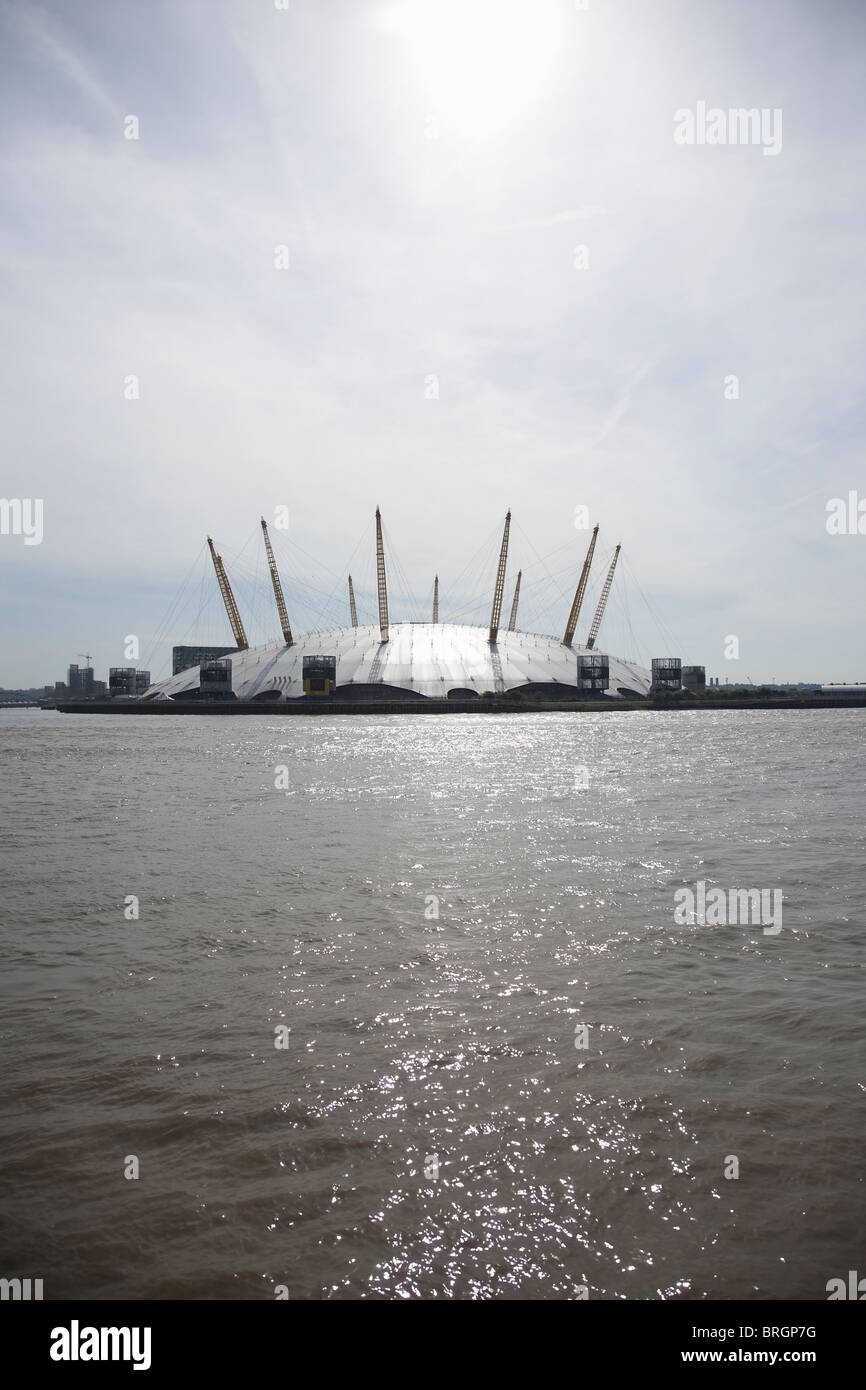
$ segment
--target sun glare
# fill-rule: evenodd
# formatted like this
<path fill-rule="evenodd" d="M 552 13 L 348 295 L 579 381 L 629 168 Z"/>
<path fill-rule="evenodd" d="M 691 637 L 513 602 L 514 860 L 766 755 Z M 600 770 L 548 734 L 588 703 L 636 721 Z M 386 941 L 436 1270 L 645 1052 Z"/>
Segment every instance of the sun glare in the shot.
<path fill-rule="evenodd" d="M 384 28 L 404 41 L 409 61 L 418 70 L 425 85 L 431 116 L 458 133 L 481 138 L 498 132 L 529 106 L 541 91 L 556 59 L 560 40 L 561 0 L 398 0 L 382 14 Z"/>

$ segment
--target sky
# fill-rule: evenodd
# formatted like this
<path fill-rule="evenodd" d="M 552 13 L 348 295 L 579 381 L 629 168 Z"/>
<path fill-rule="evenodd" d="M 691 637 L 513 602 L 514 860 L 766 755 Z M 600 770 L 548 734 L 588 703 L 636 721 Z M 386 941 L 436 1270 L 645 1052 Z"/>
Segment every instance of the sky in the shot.
<path fill-rule="evenodd" d="M 77 3 L 0 3 L 0 234 L 3 498 L 42 504 L 40 543 L 7 510 L 0 540 L 0 686 L 51 684 L 87 652 L 103 679 L 133 634 L 155 679 L 169 670 L 172 642 L 232 642 L 204 542 L 215 537 L 253 642 L 280 635 L 263 558 L 259 517 L 267 518 L 296 631 L 347 624 L 346 572 L 353 570 L 362 622 L 375 620 L 374 508 L 384 518 L 392 618 L 429 618 L 434 573 L 439 573 L 441 617 L 488 623 L 504 514 L 513 511 L 506 609 L 518 567 L 524 571 L 519 627 L 561 635 L 590 534 L 579 522 L 600 526 L 591 591 L 577 633 L 582 639 L 615 544 L 623 549 L 598 647 L 628 658 L 677 655 L 723 680 L 866 680 L 863 602 L 866 559 L 864 181 L 866 10 L 860 3 L 799 4 L 796 0 L 459 0 L 81 0 Z M 741 107 L 764 113 L 764 132 L 713 117 Z M 833 498 L 846 504 L 846 535 L 827 531 Z"/>

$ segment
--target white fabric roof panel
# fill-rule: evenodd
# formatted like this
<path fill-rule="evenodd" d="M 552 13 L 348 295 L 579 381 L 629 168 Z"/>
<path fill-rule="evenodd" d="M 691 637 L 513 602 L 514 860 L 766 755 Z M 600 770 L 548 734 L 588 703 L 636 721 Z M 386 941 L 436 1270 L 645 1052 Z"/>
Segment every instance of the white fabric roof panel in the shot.
<path fill-rule="evenodd" d="M 378 684 L 394 686 L 428 697 L 445 697 L 451 689 L 503 692 L 528 683 L 558 682 L 576 688 L 578 646 L 567 648 L 556 638 L 517 631 L 500 630 L 495 647 L 489 644 L 487 626 L 401 622 L 390 626 L 388 643 L 380 644 L 379 626 L 349 627 L 299 636 L 290 649 L 279 641 L 231 654 L 233 691 L 239 699 L 249 700 L 266 691 L 278 690 L 285 699 L 303 696 L 302 667 L 306 656 L 324 655 L 337 657 L 337 689 L 353 684 Z M 652 678 L 649 671 L 610 655 L 610 695 L 620 686 L 646 695 Z M 151 686 L 149 692 L 181 698 L 184 692 L 199 689 L 199 667 L 192 668 Z"/>

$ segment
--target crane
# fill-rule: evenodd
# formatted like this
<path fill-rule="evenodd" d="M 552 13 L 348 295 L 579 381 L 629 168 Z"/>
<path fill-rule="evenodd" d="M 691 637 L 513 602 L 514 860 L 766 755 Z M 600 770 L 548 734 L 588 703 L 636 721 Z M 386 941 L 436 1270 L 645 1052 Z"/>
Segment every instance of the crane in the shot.
<path fill-rule="evenodd" d="M 282 631 L 286 646 L 290 648 L 293 644 L 293 638 L 278 571 L 265 519 L 261 517 L 261 522 L 267 558 Z"/>
<path fill-rule="evenodd" d="M 576 590 L 563 639 L 563 645 L 571 647 L 585 593 L 596 543 L 599 528 L 597 524 L 594 529 Z"/>
<path fill-rule="evenodd" d="M 517 576 L 508 628 L 508 631 L 514 631 L 516 623 L 521 582 L 522 570 L 519 570 Z"/>
<path fill-rule="evenodd" d="M 434 624 L 438 624 L 439 618 L 439 585 L 438 574 L 434 578 L 434 591 L 433 598 L 432 621 Z"/>
<path fill-rule="evenodd" d="M 601 594 L 586 645 L 587 650 L 592 650 L 597 636 L 611 588 L 621 546 L 617 544 L 612 561 Z"/>
<path fill-rule="evenodd" d="M 504 592 L 511 514 L 509 509 L 506 515 L 496 580 L 488 641 L 495 645 L 497 638 Z"/>
<path fill-rule="evenodd" d="M 84 657 L 87 662 L 89 668 L 92 660 L 91 654 L 87 653 L 80 653 L 75 653 L 80 657 Z"/>
<path fill-rule="evenodd" d="M 353 628 L 358 628 L 358 619 L 352 578 L 349 574 L 348 579 L 349 605 L 350 607 L 350 623 Z"/>
<path fill-rule="evenodd" d="M 244 650 L 248 648 L 248 643 L 244 629 L 223 563 L 222 558 L 215 551 L 214 545 L 211 537 L 207 537 L 207 541 L 210 551 L 220 590 L 238 650 Z"/>
<path fill-rule="evenodd" d="M 380 627 L 380 641 L 385 644 L 389 639 L 389 624 L 386 577 L 380 510 L 377 505 L 376 514 L 376 543 L 378 596 Z"/>

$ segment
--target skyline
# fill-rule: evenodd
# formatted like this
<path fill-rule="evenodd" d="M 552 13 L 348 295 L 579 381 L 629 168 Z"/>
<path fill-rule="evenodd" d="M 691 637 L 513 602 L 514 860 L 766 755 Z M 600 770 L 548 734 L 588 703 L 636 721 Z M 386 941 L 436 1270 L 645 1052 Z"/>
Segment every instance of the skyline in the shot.
<path fill-rule="evenodd" d="M 100 669 L 123 664 L 123 636 L 138 633 L 144 654 L 210 533 L 230 569 L 263 516 L 285 505 L 292 521 L 279 557 L 293 622 L 313 606 L 291 601 L 290 559 L 312 554 L 324 574 L 339 575 L 380 507 L 414 602 L 422 606 L 438 572 L 444 599 L 464 605 L 484 591 L 455 581 L 510 506 L 528 545 L 512 542 L 508 600 L 519 565 L 550 556 L 562 586 L 537 605 L 541 632 L 562 630 L 590 532 L 573 526 L 578 506 L 602 527 L 594 580 L 618 541 L 627 565 L 615 583 L 602 640 L 619 657 L 628 634 L 618 581 L 631 574 L 681 648 L 673 653 L 729 680 L 858 681 L 866 675 L 866 648 L 855 598 L 862 590 L 866 540 L 859 530 L 828 531 L 833 500 L 866 499 L 863 441 L 864 292 L 859 264 L 863 14 L 847 3 L 833 6 L 834 24 L 804 4 L 733 5 L 717 15 L 676 4 L 477 4 L 462 27 L 454 4 L 326 3 L 252 8 L 235 2 L 142 10 L 124 0 L 71 13 L 58 4 L 3 6 L 3 176 L 5 498 L 44 501 L 42 544 L 1 533 L 3 687 L 51 683 L 86 649 Z M 756 110 L 737 142 L 710 139 L 713 111 Z M 646 656 L 665 654 L 657 630 L 631 603 L 630 618 Z M 724 657 L 728 636 L 738 636 L 740 660 Z M 192 638 L 167 632 L 163 649 Z"/>
<path fill-rule="evenodd" d="M 348 581 L 351 569 L 360 628 L 379 626 L 373 519 L 352 551 L 351 562 L 341 575 L 273 529 L 270 536 L 295 638 L 347 628 L 350 624 Z M 150 670 L 154 682 L 171 674 L 173 647 L 186 644 L 234 648 L 234 639 L 206 538 L 154 634 L 123 634 L 123 652 L 110 664 Z M 501 622 L 504 626 L 511 611 L 518 570 L 521 576 L 517 633 L 560 638 L 580 567 L 568 558 L 575 545 L 566 544 L 549 556 L 541 556 L 509 511 L 512 530 Z M 596 648 L 649 670 L 652 656 L 678 655 L 686 666 L 693 662 L 630 570 L 628 558 L 620 555 L 613 587 L 604 609 L 603 632 Z M 279 619 L 260 529 L 257 523 L 226 567 L 249 647 L 280 646 Z M 488 627 L 494 588 L 493 573 L 501 542 L 500 529 L 495 526 L 458 577 L 457 593 L 438 585 L 437 623 Z M 423 596 L 406 588 L 406 571 L 383 519 L 388 600 L 392 623 L 431 623 L 434 590 L 432 582 Z M 574 639 L 574 650 L 583 650 L 615 551 L 602 540 L 591 568 Z M 760 681 L 742 669 L 737 635 L 726 635 L 724 666 L 706 671 L 723 685 L 795 684 L 797 680 L 777 674 Z M 582 515 L 573 522 L 586 546 L 587 522 Z M 276 525 L 289 529 L 284 507 L 277 507 Z M 87 642 L 74 665 L 87 666 Z M 649 631 L 657 634 L 648 647 L 644 638 Z M 91 662 L 99 679 L 99 661 Z M 303 575 L 292 564 L 304 566 Z"/>

